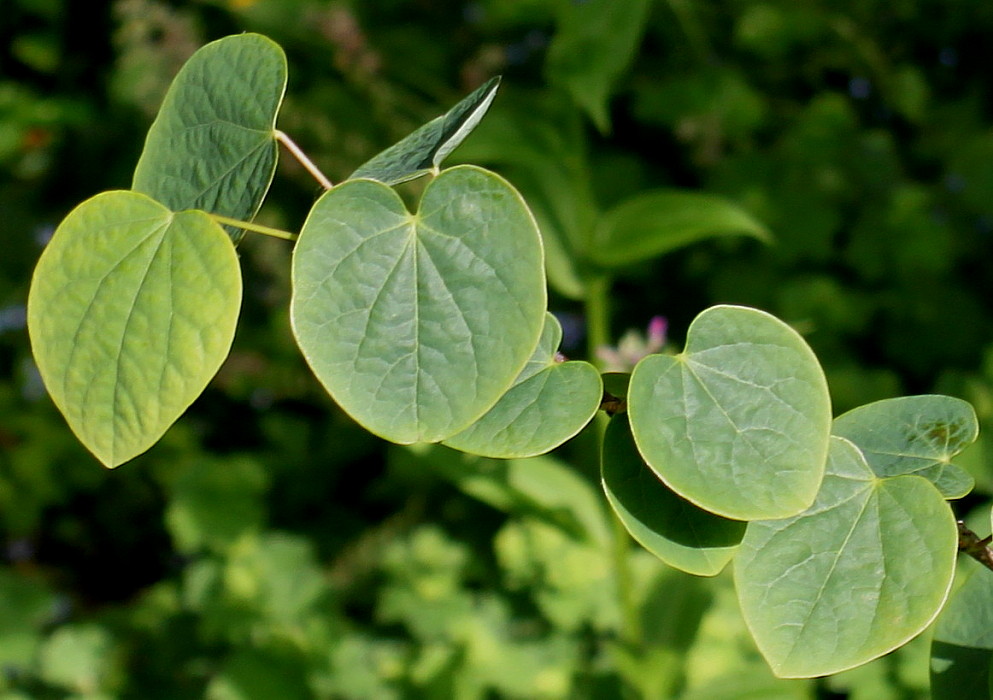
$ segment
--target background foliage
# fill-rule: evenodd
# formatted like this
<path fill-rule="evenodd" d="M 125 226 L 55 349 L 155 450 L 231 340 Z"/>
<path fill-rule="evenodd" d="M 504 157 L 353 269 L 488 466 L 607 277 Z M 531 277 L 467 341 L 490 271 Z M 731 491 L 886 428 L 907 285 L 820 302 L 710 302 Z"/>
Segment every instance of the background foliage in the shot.
<path fill-rule="evenodd" d="M 631 551 L 631 581 L 619 581 L 592 440 L 582 435 L 552 457 L 502 462 L 466 457 L 445 450 L 386 447 L 334 409 L 296 351 L 288 323 L 289 244 L 250 235 L 239 249 L 245 274 L 244 309 L 231 357 L 206 393 L 155 449 L 120 470 L 105 471 L 79 446 L 43 391 L 31 361 L 23 320 L 29 275 L 52 228 L 74 204 L 100 190 L 128 186 L 147 127 L 175 70 L 202 42 L 242 30 L 266 33 L 286 49 L 292 71 L 280 123 L 335 181 L 497 73 L 505 77 L 491 114 L 455 157 L 488 163 L 517 185 L 563 242 L 623 198 L 660 185 L 697 188 L 733 198 L 769 227 L 775 244 L 732 238 L 699 244 L 623 271 L 614 301 L 614 338 L 662 314 L 678 346 L 692 317 L 711 303 L 747 304 L 775 313 L 802 332 L 827 370 L 836 413 L 885 396 L 938 390 L 973 401 L 986 428 L 993 419 L 993 315 L 988 311 L 993 204 L 991 103 L 982 47 L 993 26 L 993 8 L 978 2 L 635 1 L 611 31 L 587 31 L 597 1 L 234 0 L 207 2 L 0 0 L 0 496 L 0 690 L 7 697 L 462 697 L 901 698 L 927 695 L 927 638 L 867 666 L 822 681 L 775 681 L 748 640 L 727 574 L 707 581 L 675 573 L 638 548 Z M 319 190 L 292 159 L 283 158 L 260 222 L 296 230 Z M 549 271 L 568 355 L 583 357 L 583 325 L 568 268 Z M 977 492 L 958 505 L 964 517 L 993 493 L 989 450 L 983 438 L 962 459 L 977 480 Z M 638 610 L 640 645 L 618 644 L 625 608 Z"/>

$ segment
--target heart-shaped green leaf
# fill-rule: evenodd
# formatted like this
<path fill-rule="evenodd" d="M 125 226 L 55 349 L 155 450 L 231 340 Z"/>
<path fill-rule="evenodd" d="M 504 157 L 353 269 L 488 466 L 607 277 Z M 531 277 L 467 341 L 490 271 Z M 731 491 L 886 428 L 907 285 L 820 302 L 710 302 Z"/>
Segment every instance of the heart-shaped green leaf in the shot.
<path fill-rule="evenodd" d="M 989 689 L 991 663 L 993 659 L 993 575 L 978 564 L 967 559 L 962 562 L 964 572 L 968 572 L 968 578 L 951 596 L 936 622 L 931 649 L 931 696 L 933 700 L 988 700 L 991 696 Z"/>
<path fill-rule="evenodd" d="M 544 322 L 546 300 L 540 239 L 535 222 L 519 194 L 501 177 L 471 165 L 443 171 L 425 190 L 418 214 L 409 213 L 396 193 L 385 184 L 369 180 L 349 180 L 324 194 L 313 207 L 294 250 L 291 314 L 295 336 L 313 371 L 340 406 L 371 432 L 398 443 L 441 441 L 459 432 L 487 412 L 510 387 L 536 348 Z"/>
<path fill-rule="evenodd" d="M 977 439 L 979 428 L 975 411 L 968 402 L 948 396 L 924 395 L 882 400 L 856 408 L 838 417 L 834 422 L 833 433 L 850 440 L 860 448 L 873 471 L 879 476 L 891 476 L 916 473 L 934 483 L 947 498 L 960 498 L 972 490 L 975 481 L 967 471 L 951 463 L 951 459 Z"/>
<path fill-rule="evenodd" d="M 286 88 L 287 70 L 285 55 L 276 43 L 259 34 L 242 34 L 224 38 L 203 46 L 186 63 L 176 76 L 148 133 L 144 149 L 136 168 L 132 189 L 150 196 L 173 210 L 197 209 L 246 221 L 255 215 L 271 183 L 276 168 L 277 150 L 274 125 Z M 237 241 L 242 232 L 233 232 Z"/>
<path fill-rule="evenodd" d="M 554 316 L 546 314 L 545 326 L 538 347 L 514 384 L 484 416 L 463 431 L 445 441 L 449 447 L 484 456 L 500 458 L 530 457 L 550 451 L 575 435 L 589 422 L 600 405 L 603 389 L 599 373 L 591 364 L 579 361 L 559 362 L 555 357 L 562 337 L 562 327 Z"/>
<path fill-rule="evenodd" d="M 720 573 L 732 557 L 745 532 L 746 523 L 723 518 L 698 507 L 674 493 L 646 465 L 638 452 L 631 434 L 627 416 L 618 413 L 611 420 L 603 439 L 601 465 L 602 484 L 608 499 L 618 517 L 633 537 L 647 549 L 669 565 L 692 574 L 710 576 Z"/>
<path fill-rule="evenodd" d="M 716 306 L 701 313 L 690 326 L 684 352 L 677 356 L 651 355 L 641 360 L 632 374 L 628 396 L 631 427 L 641 455 L 661 479 L 676 492 L 706 510 L 737 520 L 770 519 L 795 515 L 809 506 L 817 495 L 826 459 L 831 421 L 830 401 L 824 375 L 815 356 L 800 336 L 786 324 L 767 313 L 744 307 Z"/>
<path fill-rule="evenodd" d="M 876 477 L 855 444 L 834 436 L 823 485 L 812 508 L 793 519 L 750 522 L 735 561 L 735 581 L 744 618 L 759 647 L 775 674 L 781 677 L 811 677 L 839 672 L 876 658 L 907 642 L 931 623 L 946 600 L 954 572 L 957 536 L 954 516 L 935 486 L 918 476 Z"/>
<path fill-rule="evenodd" d="M 235 249 L 221 227 L 200 211 L 172 212 L 143 194 L 117 191 L 99 194 L 75 208 L 60 225 L 40 258 L 33 277 L 28 304 L 28 323 L 35 360 L 48 391 L 80 440 L 108 467 L 116 467 L 153 445 L 201 392 L 227 356 L 234 334 L 241 298 L 241 276 Z"/>
<path fill-rule="evenodd" d="M 589 256 L 595 263 L 607 267 L 618 267 L 647 260 L 700 241 L 719 236 L 744 235 L 768 242 L 772 237 L 763 225 L 735 204 L 719 196 L 698 192 L 671 190 L 661 190 L 636 195 L 626 200 L 605 214 L 598 222 Z"/>
<path fill-rule="evenodd" d="M 445 114 L 430 121 L 394 145 L 374 157 L 361 166 L 351 175 L 349 179 L 372 179 L 391 185 L 411 180 L 433 171 L 437 172 L 443 160 L 469 135 L 485 114 L 494 98 L 501 79 L 497 76 L 487 81 Z"/>

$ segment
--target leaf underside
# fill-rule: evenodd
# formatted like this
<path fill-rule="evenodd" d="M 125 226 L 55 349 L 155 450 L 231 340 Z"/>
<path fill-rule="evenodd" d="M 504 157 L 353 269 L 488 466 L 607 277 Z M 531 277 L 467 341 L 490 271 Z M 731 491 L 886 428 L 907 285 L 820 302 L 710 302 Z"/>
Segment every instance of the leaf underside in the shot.
<path fill-rule="evenodd" d="M 373 179 L 393 186 L 439 169 L 442 162 L 471 132 L 483 117 L 494 99 L 501 78 L 497 76 L 489 80 L 461 101 L 445 114 L 432 120 L 389 148 L 370 159 L 350 175 L 348 179 Z"/>

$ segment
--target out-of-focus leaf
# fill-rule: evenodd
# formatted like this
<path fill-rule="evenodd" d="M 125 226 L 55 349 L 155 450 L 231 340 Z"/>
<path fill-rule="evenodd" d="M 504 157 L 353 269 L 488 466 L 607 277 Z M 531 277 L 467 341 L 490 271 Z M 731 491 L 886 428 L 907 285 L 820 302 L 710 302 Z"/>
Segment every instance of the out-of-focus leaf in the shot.
<path fill-rule="evenodd" d="M 688 245 L 714 237 L 740 235 L 749 236 L 768 242 L 771 238 L 767 229 L 738 206 L 724 198 L 706 193 L 671 190 L 648 192 L 631 197 L 604 215 L 598 223 L 589 256 L 595 263 L 607 267 L 620 267 L 659 256 Z"/>
<path fill-rule="evenodd" d="M 562 3 L 557 30 L 548 51 L 546 72 L 550 81 L 565 88 L 579 106 L 585 110 L 599 130 L 606 133 L 610 130 L 608 103 L 617 82 L 629 65 L 638 49 L 651 4 L 650 0 L 587 0 L 583 2 Z"/>

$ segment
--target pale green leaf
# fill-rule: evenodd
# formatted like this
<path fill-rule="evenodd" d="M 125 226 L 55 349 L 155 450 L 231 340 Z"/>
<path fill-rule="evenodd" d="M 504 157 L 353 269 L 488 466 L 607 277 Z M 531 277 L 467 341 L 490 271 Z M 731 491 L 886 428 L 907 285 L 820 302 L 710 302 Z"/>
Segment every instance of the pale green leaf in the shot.
<path fill-rule="evenodd" d="M 603 439 L 601 465 L 602 484 L 610 503 L 621 522 L 634 538 L 647 549 L 669 565 L 695 575 L 710 576 L 718 574 L 732 558 L 745 531 L 745 522 L 726 519 L 701 509 L 673 492 L 646 465 L 638 452 L 629 428 L 627 416 L 620 414 L 612 418 Z"/>
<path fill-rule="evenodd" d="M 623 201 L 600 219 L 594 234 L 594 244 L 590 250 L 590 257 L 595 263 L 607 267 L 620 267 L 657 257 L 694 243 L 720 236 L 749 236 L 767 242 L 772 238 L 765 227 L 737 205 L 719 196 L 701 192 L 670 190 L 657 190 L 636 195 Z"/>
<path fill-rule="evenodd" d="M 462 162 L 493 165 L 498 165 L 525 197 L 537 220 L 544 243 L 548 281 L 561 295 L 580 300 L 585 292 L 577 261 L 589 243 L 589 236 L 598 213 L 585 154 L 586 144 L 581 121 L 573 108 L 548 99 L 519 99 L 515 102 L 505 102 L 494 108 L 467 143 L 459 150 L 458 157 Z"/>
<path fill-rule="evenodd" d="M 561 325 L 553 315 L 547 314 L 543 333 L 537 349 L 512 386 L 486 414 L 463 431 L 446 440 L 445 444 L 456 449 L 484 456 L 500 458 L 528 457 L 548 452 L 574 436 L 590 421 L 600 405 L 602 394 L 602 385 L 598 371 L 589 363 L 577 361 L 560 362 L 555 359 L 562 335 Z"/>
<path fill-rule="evenodd" d="M 441 441 L 459 432 L 487 412 L 510 387 L 536 348 L 544 321 L 546 300 L 540 239 L 535 222 L 519 194 L 503 178 L 469 165 L 443 171 L 425 190 L 418 214 L 409 213 L 396 193 L 384 184 L 369 180 L 349 180 L 321 196 L 304 226 L 294 252 L 291 317 L 296 338 L 313 371 L 340 406 L 371 432 L 398 443 Z"/>
<path fill-rule="evenodd" d="M 969 403 L 952 397 L 936 395 L 924 395 L 882 400 L 852 410 L 835 419 L 832 433 L 850 440 L 860 448 L 873 471 L 879 476 L 891 476 L 916 473 L 934 483 L 947 498 L 960 498 L 972 490 L 974 479 L 963 469 L 951 463 L 953 458 L 978 438 L 979 427 L 975 411 Z"/>
<path fill-rule="evenodd" d="M 32 664 L 46 629 L 52 622 L 57 610 L 57 597 L 39 580 L 17 573 L 4 567 L 0 569 L 0 663 L 3 667 L 13 669 L 28 667 Z"/>
<path fill-rule="evenodd" d="M 487 81 L 445 114 L 427 123 L 394 145 L 372 158 L 353 172 L 349 179 L 373 179 L 392 186 L 438 170 L 443 161 L 472 131 L 485 115 L 496 94 L 500 81 L 499 75 Z"/>
<path fill-rule="evenodd" d="M 235 249 L 221 228 L 201 211 L 172 212 L 141 193 L 116 191 L 97 195 L 78 206 L 62 221 L 40 259 L 33 276 L 28 305 L 28 324 L 34 356 L 47 390 L 78 438 L 108 467 L 115 467 L 150 448 L 199 395 L 228 355 L 241 303 L 241 276 Z"/>
<path fill-rule="evenodd" d="M 563 3 L 558 25 L 548 52 L 546 70 L 550 82 L 565 88 L 580 107 L 584 109 L 602 133 L 610 130 L 608 103 L 618 80 L 628 67 L 638 49 L 651 5 L 650 0 L 587 0 L 583 2 Z"/>
<path fill-rule="evenodd" d="M 735 561 L 735 581 L 744 617 L 759 647 L 774 672 L 781 677 L 811 677 L 840 672 L 872 660 L 906 643 L 932 622 L 945 602 L 953 577 L 958 535 L 953 514 L 934 485 L 916 475 L 877 478 L 854 443 L 834 436 L 824 482 L 815 502 L 806 512 L 790 519 L 750 522 Z"/>
<path fill-rule="evenodd" d="M 989 689 L 990 666 L 993 661 L 993 574 L 972 560 L 964 559 L 961 572 L 967 572 L 968 578 L 951 596 L 936 622 L 931 648 L 931 696 L 933 700 L 988 700 L 991 696 Z"/>
<path fill-rule="evenodd" d="M 188 60 L 175 78 L 148 133 L 144 149 L 136 168 L 132 189 L 150 196 L 174 211 L 197 209 L 241 220 L 250 220 L 259 208 L 273 178 L 277 157 L 275 122 L 285 91 L 287 76 L 286 57 L 277 43 L 261 35 L 247 33 L 224 38 L 205 45 Z"/>
<path fill-rule="evenodd" d="M 748 520 L 788 517 L 804 510 L 814 501 L 821 479 L 827 454 L 831 417 L 830 402 L 825 377 L 815 356 L 800 336 L 786 324 L 765 312 L 743 307 L 717 306 L 702 312 L 689 327 L 685 351 L 677 356 L 651 355 L 641 360 L 632 374 L 628 396 L 631 425 L 640 453 L 669 488 L 702 508 L 732 519 Z"/>
<path fill-rule="evenodd" d="M 114 670 L 113 639 L 106 628 L 90 623 L 80 623 L 60 627 L 47 639 L 39 655 L 39 676 L 48 684 L 85 694 L 100 691 Z"/>

